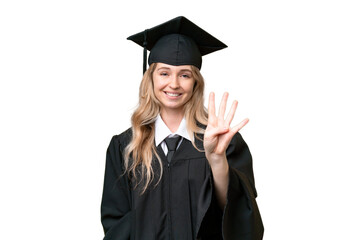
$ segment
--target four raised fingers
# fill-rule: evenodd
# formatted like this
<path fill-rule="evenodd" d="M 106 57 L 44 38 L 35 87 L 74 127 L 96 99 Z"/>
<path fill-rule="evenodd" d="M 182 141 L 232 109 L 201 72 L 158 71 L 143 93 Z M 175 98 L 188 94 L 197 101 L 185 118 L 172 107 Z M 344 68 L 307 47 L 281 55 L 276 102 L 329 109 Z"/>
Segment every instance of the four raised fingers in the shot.
<path fill-rule="evenodd" d="M 219 107 L 219 111 L 218 116 L 216 116 L 215 103 L 215 95 L 212 91 L 209 95 L 208 114 L 209 112 L 208 126 L 206 130 L 205 137 L 208 141 L 217 141 L 216 151 L 221 153 L 225 151 L 234 135 L 242 128 L 246 125 L 249 120 L 245 119 L 240 123 L 231 128 L 230 125 L 234 117 L 238 103 L 237 101 L 234 101 L 226 117 L 226 120 L 224 119 L 228 97 L 229 94 L 226 92 L 224 93 Z M 221 141 L 217 142 L 218 141 L 217 136 L 220 137 L 221 135 Z M 210 148 L 208 151 L 212 151 Z"/>
<path fill-rule="evenodd" d="M 212 124 L 215 119 L 219 121 L 227 127 L 230 127 L 230 125 L 234 117 L 237 108 L 238 102 L 236 101 L 233 102 L 225 121 L 224 115 L 225 116 L 227 102 L 229 94 L 226 91 L 223 95 L 219 108 L 219 114 L 220 115 L 216 116 L 215 105 L 215 95 L 212 91 L 209 95 L 209 103 L 208 107 L 209 115 L 209 120 Z M 239 130 L 244 126 L 245 126 L 248 121 L 243 125 L 241 125 L 245 120 L 244 119 L 241 123 L 236 126 L 237 128 L 240 124 L 241 127 Z"/>

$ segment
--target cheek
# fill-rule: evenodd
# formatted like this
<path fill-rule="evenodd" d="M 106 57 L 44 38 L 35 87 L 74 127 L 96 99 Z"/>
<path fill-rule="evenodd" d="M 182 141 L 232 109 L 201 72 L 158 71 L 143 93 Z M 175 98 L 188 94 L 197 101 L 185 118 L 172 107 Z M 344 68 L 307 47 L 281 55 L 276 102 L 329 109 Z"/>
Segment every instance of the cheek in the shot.
<path fill-rule="evenodd" d="M 192 82 L 187 83 L 186 86 L 183 87 L 187 90 L 184 90 L 191 95 L 192 95 L 194 88 L 195 81 L 190 81 Z"/>
<path fill-rule="evenodd" d="M 153 83 L 155 92 L 156 90 L 160 90 L 164 88 L 166 84 L 164 82 L 157 78 L 154 78 Z"/>

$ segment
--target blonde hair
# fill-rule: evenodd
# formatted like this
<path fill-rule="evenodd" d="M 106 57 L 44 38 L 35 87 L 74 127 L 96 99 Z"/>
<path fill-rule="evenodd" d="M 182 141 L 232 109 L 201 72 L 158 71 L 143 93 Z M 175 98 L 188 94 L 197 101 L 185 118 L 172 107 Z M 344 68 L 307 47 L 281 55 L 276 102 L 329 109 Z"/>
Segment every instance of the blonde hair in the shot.
<path fill-rule="evenodd" d="M 143 194 L 154 178 L 153 158 L 155 155 L 160 169 L 159 178 L 156 184 L 158 184 L 162 176 L 163 166 L 160 158 L 156 151 L 156 147 L 154 143 L 155 135 L 155 127 L 154 123 L 157 117 L 160 113 L 161 104 L 155 96 L 153 85 L 153 73 L 156 67 L 156 63 L 153 63 L 144 74 L 139 90 L 139 103 L 131 118 L 132 128 L 132 139 L 125 149 L 124 158 L 124 166 L 127 173 L 135 178 L 136 187 L 144 180 L 142 192 Z M 190 66 L 195 83 L 192 96 L 184 106 L 185 119 L 186 119 L 188 131 L 193 134 L 198 138 L 197 134 L 201 134 L 204 133 L 204 129 L 197 124 L 207 125 L 207 112 L 204 106 L 204 80 L 198 68 L 194 66 Z M 192 144 L 196 148 L 195 143 L 193 139 Z M 137 179 L 139 174 L 141 180 Z"/>

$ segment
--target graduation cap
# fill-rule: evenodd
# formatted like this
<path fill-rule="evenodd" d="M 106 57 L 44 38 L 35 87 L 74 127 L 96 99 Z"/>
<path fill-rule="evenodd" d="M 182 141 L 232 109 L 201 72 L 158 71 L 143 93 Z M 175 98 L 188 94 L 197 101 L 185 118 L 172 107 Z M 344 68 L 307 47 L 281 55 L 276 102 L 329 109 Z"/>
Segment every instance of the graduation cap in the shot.
<path fill-rule="evenodd" d="M 143 72 L 146 71 L 147 50 L 151 51 L 148 59 L 149 65 L 156 62 L 161 62 L 166 64 L 178 66 L 181 65 L 194 65 L 200 69 L 202 62 L 202 56 L 227 47 L 226 45 L 199 27 L 183 16 L 179 16 L 162 24 L 130 36 L 126 39 L 133 41 L 144 48 L 144 55 Z"/>

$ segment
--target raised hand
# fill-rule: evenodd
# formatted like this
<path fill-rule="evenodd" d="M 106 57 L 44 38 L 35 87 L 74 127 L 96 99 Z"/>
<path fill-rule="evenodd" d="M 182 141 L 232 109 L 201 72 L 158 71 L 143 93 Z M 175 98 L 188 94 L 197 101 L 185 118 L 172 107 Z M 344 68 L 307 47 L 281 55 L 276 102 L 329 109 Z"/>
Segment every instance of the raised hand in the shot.
<path fill-rule="evenodd" d="M 217 164 L 227 164 L 226 155 L 226 150 L 231 140 L 236 133 L 248 123 L 249 119 L 245 119 L 240 123 L 231 128 L 230 125 L 233 119 L 238 104 L 237 100 L 233 102 L 230 110 L 225 120 L 225 116 L 226 106 L 229 93 L 226 92 L 224 93 L 220 104 L 218 116 L 216 116 L 215 105 L 215 95 L 212 91 L 209 96 L 208 117 L 208 124 L 204 136 L 204 143 L 205 153 L 211 167 Z"/>

